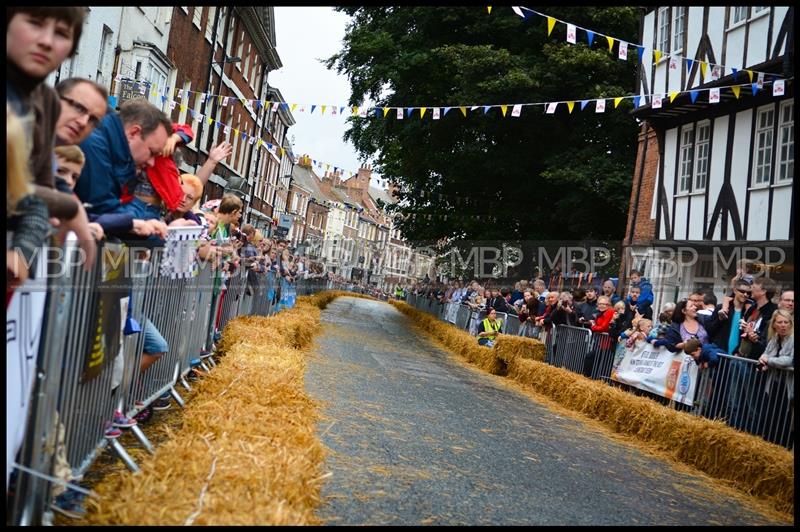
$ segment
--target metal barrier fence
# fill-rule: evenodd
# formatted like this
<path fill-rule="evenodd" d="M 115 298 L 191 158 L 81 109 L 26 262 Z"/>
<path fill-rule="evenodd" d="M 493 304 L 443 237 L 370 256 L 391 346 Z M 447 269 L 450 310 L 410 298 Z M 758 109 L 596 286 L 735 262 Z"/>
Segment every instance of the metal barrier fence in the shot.
<path fill-rule="evenodd" d="M 53 520 L 48 504 L 51 499 L 53 475 L 60 455 L 68 462 L 70 477 L 80 479 L 103 450 L 110 447 L 133 472 L 139 468 L 117 439 L 105 437 L 116 410 L 132 417 L 167 392 L 183 407 L 183 401 L 174 385 L 180 381 L 187 390 L 191 388 L 184 378 L 201 357 L 214 364 L 210 354 L 215 335 L 233 317 L 244 314 L 270 315 L 278 310 L 271 299 L 279 284 L 284 296 L 281 307 L 292 307 L 297 293 L 305 295 L 336 286 L 324 279 L 297 280 L 297 288 L 283 279 L 276 281 L 274 272 L 256 275 L 254 289 L 246 297 L 247 271 L 237 270 L 222 285 L 214 281 L 220 274 L 207 263 L 198 262 L 196 275 L 176 278 L 161 272 L 165 249 L 139 250 L 109 243 L 99 246 L 97 262 L 88 273 L 79 264 L 79 252 L 73 238 L 65 243 L 63 259 L 48 261 L 50 271 L 36 367 L 37 371 L 25 434 L 16 462 L 27 470 L 18 469 L 7 507 L 11 524 L 48 524 Z M 156 328 L 168 346 L 165 353 L 150 359 L 145 353 L 145 329 Z M 153 447 L 138 425 L 129 428 L 144 448 L 153 453 Z M 141 367 L 149 362 L 153 364 L 142 373 Z"/>
<path fill-rule="evenodd" d="M 539 338 L 546 346 L 546 362 L 554 366 L 564 368 L 587 377 L 621 387 L 632 393 L 646 395 L 666 406 L 712 419 L 720 419 L 732 427 L 760 436 L 769 441 L 793 449 L 794 421 L 794 384 L 793 369 L 757 371 L 757 361 L 722 354 L 718 367 L 700 371 L 694 405 L 690 406 L 611 380 L 610 376 L 619 342 L 605 333 L 594 333 L 587 328 L 559 325 L 553 327 L 549 333 L 542 330 Z M 409 293 L 407 299 L 408 304 L 438 317 L 475 336 L 481 320 L 485 319 L 485 312 L 471 309 L 468 305 L 459 305 L 454 314 L 450 302 L 443 305 L 428 297 Z M 518 335 L 522 333 L 517 316 L 498 313 L 498 317 L 503 319 L 502 333 Z M 453 316 L 453 321 L 446 319 Z"/>

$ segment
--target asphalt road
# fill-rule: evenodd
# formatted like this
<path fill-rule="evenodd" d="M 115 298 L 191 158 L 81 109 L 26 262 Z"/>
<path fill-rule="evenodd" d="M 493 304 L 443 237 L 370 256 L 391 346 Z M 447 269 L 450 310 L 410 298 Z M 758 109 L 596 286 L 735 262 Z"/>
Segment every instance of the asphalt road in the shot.
<path fill-rule="evenodd" d="M 322 313 L 323 328 L 308 366 L 305 385 L 311 396 L 323 402 L 322 441 L 331 451 L 324 468 L 334 474 L 325 481 L 320 517 L 330 525 L 690 525 L 785 524 L 769 519 L 719 491 L 706 480 L 686 473 L 591 429 L 575 419 L 565 418 L 502 384 L 500 378 L 468 369 L 411 328 L 411 321 L 388 304 L 353 298 L 338 298 Z"/>

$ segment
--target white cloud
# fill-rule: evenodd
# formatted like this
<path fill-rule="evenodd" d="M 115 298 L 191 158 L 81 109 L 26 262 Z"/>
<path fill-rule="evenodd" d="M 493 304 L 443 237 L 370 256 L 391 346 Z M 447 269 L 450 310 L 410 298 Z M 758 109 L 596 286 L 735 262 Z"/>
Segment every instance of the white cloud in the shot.
<path fill-rule="evenodd" d="M 296 155 L 308 154 L 314 159 L 355 173 L 361 164 L 353 146 L 342 138 L 347 128 L 345 119 L 349 112 L 345 108 L 345 116 L 331 116 L 330 106 L 347 106 L 351 94 L 347 76 L 328 69 L 318 60 L 327 58 L 340 51 L 349 17 L 345 13 L 336 12 L 330 7 L 275 7 L 276 48 L 284 67 L 269 74 L 269 84 L 279 89 L 287 102 L 300 104 L 292 114 L 297 123 L 288 130 L 289 137 L 294 137 L 293 148 Z M 321 105 L 328 105 L 325 115 L 321 115 Z M 309 113 L 311 105 L 318 105 L 313 114 Z M 305 106 L 305 112 L 300 112 L 300 106 Z"/>

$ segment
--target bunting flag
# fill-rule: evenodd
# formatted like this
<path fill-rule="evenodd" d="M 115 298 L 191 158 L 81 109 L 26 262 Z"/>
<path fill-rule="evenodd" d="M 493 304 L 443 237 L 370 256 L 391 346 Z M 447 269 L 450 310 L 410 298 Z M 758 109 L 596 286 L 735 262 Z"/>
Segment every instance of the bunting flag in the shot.
<path fill-rule="evenodd" d="M 699 94 L 699 91 L 697 90 L 691 90 L 690 93 L 691 102 L 694 104 Z"/>
<path fill-rule="evenodd" d="M 670 57 L 669 62 L 669 70 L 673 70 L 673 71 L 678 69 L 678 59 L 674 57 Z"/>
<path fill-rule="evenodd" d="M 783 96 L 785 93 L 785 81 L 783 80 L 776 80 L 773 84 L 773 96 Z"/>
<path fill-rule="evenodd" d="M 465 106 L 461 106 L 463 107 L 459 107 L 462 113 L 465 118 L 467 117 L 467 110 Z"/>
<path fill-rule="evenodd" d="M 657 63 L 659 62 L 662 54 L 662 52 L 658 50 L 654 50 L 653 52 L 654 58 L 654 62 Z"/>
<path fill-rule="evenodd" d="M 672 103 L 679 93 L 679 91 L 673 91 L 669 93 L 670 104 L 671 103 Z"/>
<path fill-rule="evenodd" d="M 427 109 L 426 107 L 421 107 L 420 110 L 420 118 L 423 118 Z"/>
<path fill-rule="evenodd" d="M 384 119 L 388 113 L 389 112 L 391 108 L 387 107 L 386 107 L 384 108 L 383 109 L 383 113 Z"/>
<path fill-rule="evenodd" d="M 752 88 L 752 94 L 755 96 L 759 89 L 758 85 L 757 83 L 753 83 L 751 84 Z"/>
<path fill-rule="evenodd" d="M 451 107 L 446 107 L 443 109 L 443 113 L 442 116 L 446 116 L 446 115 L 451 109 Z"/>
<path fill-rule="evenodd" d="M 691 73 L 692 67 L 694 63 L 695 62 L 691 59 L 686 58 L 687 74 Z"/>
<path fill-rule="evenodd" d="M 583 111 L 584 109 L 588 104 L 590 100 L 581 100 L 580 105 L 580 110 Z"/>
<path fill-rule="evenodd" d="M 556 21 L 555 19 L 551 17 L 547 17 L 547 21 L 548 31 L 547 35 L 549 37 L 552 31 Z"/>
<path fill-rule="evenodd" d="M 657 109 L 662 107 L 662 96 L 659 94 L 654 94 L 652 100 L 652 107 L 653 109 Z"/>
<path fill-rule="evenodd" d="M 519 16 L 524 19 L 526 18 L 525 14 L 522 11 L 519 6 L 512 6 L 512 10 Z"/>
<path fill-rule="evenodd" d="M 567 24 L 567 35 L 566 39 L 568 43 L 576 44 L 576 29 L 575 25 L 571 24 Z"/>
<path fill-rule="evenodd" d="M 409 117 L 410 117 L 413 112 L 414 108 L 413 107 L 410 107 L 406 108 L 406 116 Z"/>
<path fill-rule="evenodd" d="M 738 81 L 739 71 L 737 68 L 732 68 L 732 73 L 734 77 L 734 81 Z"/>
<path fill-rule="evenodd" d="M 280 102 L 275 102 L 274 104 L 273 102 L 272 111 L 275 112 L 276 112 L 279 106 L 280 106 Z"/>
<path fill-rule="evenodd" d="M 596 113 L 604 113 L 605 109 L 605 105 L 606 103 L 604 99 L 601 99 L 596 101 Z"/>
<path fill-rule="evenodd" d="M 352 109 L 352 116 L 357 116 L 359 112 L 359 107 L 357 106 L 353 106 Z"/>
<path fill-rule="evenodd" d="M 521 104 L 517 104 L 513 106 L 512 111 L 512 117 L 519 117 L 521 114 Z"/>
<path fill-rule="evenodd" d="M 763 87 L 765 76 L 763 72 L 759 72 L 757 78 L 757 82 L 759 89 L 762 89 Z"/>
<path fill-rule="evenodd" d="M 491 11 L 492 7 L 491 6 L 487 6 L 488 15 L 489 14 L 491 14 Z"/>
<path fill-rule="evenodd" d="M 327 105 L 321 105 L 321 113 L 323 116 L 327 107 Z"/>
<path fill-rule="evenodd" d="M 619 44 L 618 58 L 621 60 L 627 60 L 628 50 L 628 45 L 626 42 L 620 41 Z"/>
<path fill-rule="evenodd" d="M 343 112 L 345 108 L 345 106 L 340 106 L 339 111 L 340 116 Z"/>
<path fill-rule="evenodd" d="M 709 103 L 719 103 L 720 99 L 720 92 L 719 88 L 714 88 L 709 90 Z"/>
<path fill-rule="evenodd" d="M 587 30 L 586 29 L 588 44 L 590 49 L 593 43 L 594 36 L 594 32 Z"/>
<path fill-rule="evenodd" d="M 312 105 L 311 107 L 310 114 L 314 114 L 313 113 L 316 107 L 316 105 Z"/>
<path fill-rule="evenodd" d="M 552 103 L 548 103 L 546 110 L 546 114 L 554 114 L 557 107 L 557 102 L 550 102 Z"/>
<path fill-rule="evenodd" d="M 701 74 L 704 80 L 706 77 L 707 67 L 707 63 L 701 61 L 700 64 Z"/>
<path fill-rule="evenodd" d="M 633 102 L 634 108 L 638 108 L 639 106 L 641 96 L 637 95 L 635 97 L 634 95 Z"/>
<path fill-rule="evenodd" d="M 398 120 L 402 120 L 404 117 L 402 108 L 397 108 L 396 113 L 396 117 Z"/>
<path fill-rule="evenodd" d="M 617 108 L 619 104 L 622 100 L 624 98 L 620 97 L 618 97 L 614 99 L 614 107 Z"/>
<path fill-rule="evenodd" d="M 332 116 L 336 116 L 337 114 L 337 108 L 336 106 L 332 106 L 331 110 L 331 114 Z"/>
<path fill-rule="evenodd" d="M 492 106 L 487 105 L 485 106 L 484 107 L 484 114 L 487 114 L 488 112 Z"/>
<path fill-rule="evenodd" d="M 609 52 L 611 52 L 613 48 L 613 46 L 615 39 L 612 37 L 606 36 L 609 46 Z"/>
<path fill-rule="evenodd" d="M 638 57 L 638 61 L 641 63 L 643 60 L 644 53 L 645 49 L 643 46 L 637 46 Z"/>
<path fill-rule="evenodd" d="M 749 70 L 746 70 L 747 73 L 750 81 L 752 84 L 753 76 L 753 71 Z"/>
<path fill-rule="evenodd" d="M 439 120 L 440 118 L 440 108 L 436 107 L 432 109 L 432 116 L 434 120 Z"/>
<path fill-rule="evenodd" d="M 292 105 L 291 103 L 291 111 L 294 112 L 298 105 L 297 103 L 293 103 Z"/>
<path fill-rule="evenodd" d="M 500 106 L 503 117 L 507 116 L 506 115 L 507 109 L 507 105 L 502 105 Z"/>
<path fill-rule="evenodd" d="M 571 114 L 574 107 L 574 101 L 567 101 L 566 103 L 570 114 Z"/>

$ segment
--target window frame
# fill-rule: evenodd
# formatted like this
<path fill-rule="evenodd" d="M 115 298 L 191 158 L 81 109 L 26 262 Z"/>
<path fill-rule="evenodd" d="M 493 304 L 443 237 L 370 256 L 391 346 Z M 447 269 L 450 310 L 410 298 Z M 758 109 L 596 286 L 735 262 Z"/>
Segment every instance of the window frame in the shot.
<path fill-rule="evenodd" d="M 677 6 L 676 8 L 672 8 L 672 14 L 671 18 L 672 22 L 672 27 L 669 32 L 672 36 L 672 46 L 671 53 L 679 53 L 683 51 L 683 41 L 686 30 L 686 22 L 687 11 L 686 6 Z M 680 24 L 680 33 L 677 32 L 678 24 Z"/>
<path fill-rule="evenodd" d="M 678 195 L 688 194 L 692 192 L 692 186 L 694 163 L 694 150 L 695 128 L 694 124 L 688 124 L 680 128 L 680 133 L 678 176 Z M 687 139 L 687 135 L 691 136 Z"/>
<path fill-rule="evenodd" d="M 793 114 L 794 100 L 793 98 L 780 103 L 779 108 L 778 137 L 777 158 L 776 163 L 775 184 L 780 185 L 793 182 L 794 144 L 794 118 Z M 783 177 L 783 169 L 790 164 L 791 172 L 788 177 Z M 784 143 L 783 132 L 788 130 L 790 138 Z M 787 146 L 786 152 L 791 152 L 791 159 L 784 156 L 784 146 Z M 784 120 L 784 116 L 788 116 L 788 120 Z M 786 108 L 790 108 L 786 114 Z"/>
<path fill-rule="evenodd" d="M 775 146 L 775 140 L 773 135 L 775 122 L 775 107 L 771 105 L 757 109 L 756 120 L 756 127 L 754 133 L 754 145 L 753 170 L 750 188 L 761 188 L 768 187 L 772 180 L 772 157 Z M 771 120 L 763 126 L 761 117 L 766 115 L 771 115 Z"/>
<path fill-rule="evenodd" d="M 694 171 L 692 192 L 705 192 L 708 185 L 708 177 L 710 172 L 711 126 L 710 121 L 706 120 L 698 123 L 695 130 L 694 139 L 695 144 L 694 151 Z M 701 138 L 700 131 L 705 131 L 705 138 Z M 699 180 L 701 176 L 703 178 L 702 185 Z M 704 168 L 699 168 L 704 162 Z"/>
<path fill-rule="evenodd" d="M 737 26 L 737 25 L 745 23 L 748 19 L 750 14 L 750 10 L 749 6 L 732 6 L 731 17 L 731 27 Z M 743 17 L 737 20 L 737 15 L 741 15 Z"/>
<path fill-rule="evenodd" d="M 658 30 L 657 49 L 664 54 L 668 54 L 670 52 L 669 47 L 671 39 L 670 38 L 670 26 L 671 8 L 667 7 L 660 7 L 658 11 L 658 19 L 659 21 Z"/>

